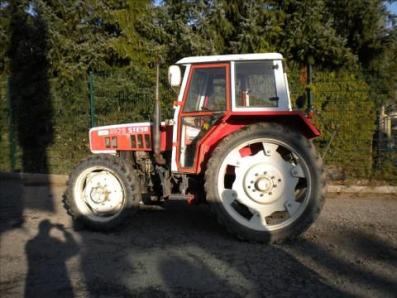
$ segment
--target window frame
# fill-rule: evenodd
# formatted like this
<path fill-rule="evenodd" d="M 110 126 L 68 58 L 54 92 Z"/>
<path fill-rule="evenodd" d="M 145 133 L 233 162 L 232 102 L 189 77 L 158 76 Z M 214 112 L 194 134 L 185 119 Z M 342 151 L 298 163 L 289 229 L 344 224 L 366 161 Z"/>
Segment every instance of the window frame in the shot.
<path fill-rule="evenodd" d="M 236 63 L 253 62 L 260 62 L 264 60 L 245 60 L 243 61 L 231 61 L 231 85 L 232 111 L 237 111 L 239 112 L 244 111 L 248 111 L 252 112 L 257 111 L 290 111 L 291 109 L 290 100 L 289 95 L 288 84 L 286 80 L 286 75 L 283 70 L 282 60 L 269 60 L 273 61 L 276 89 L 276 94 L 279 98 L 278 102 L 278 106 L 274 107 L 260 107 L 256 106 L 251 107 L 247 106 L 245 107 L 237 105 L 237 102 L 235 86 Z"/>
<path fill-rule="evenodd" d="M 230 68 L 230 63 L 212 63 L 210 64 L 205 64 L 191 65 L 189 72 L 188 80 L 184 92 L 181 107 L 180 113 L 184 115 L 184 116 L 196 114 L 211 114 L 215 112 L 220 112 L 218 111 L 184 111 L 188 98 L 190 91 L 191 84 L 194 73 L 196 69 L 215 68 L 225 68 L 226 81 L 225 82 L 226 86 L 225 87 L 225 93 L 226 107 L 225 112 L 230 111 L 231 107 L 231 89 L 230 91 L 231 83 Z"/>
<path fill-rule="evenodd" d="M 219 111 L 199 111 L 185 112 L 184 109 L 187 102 L 190 90 L 192 80 L 195 69 L 212 68 L 224 68 L 225 70 L 226 82 L 225 80 L 226 86 L 225 92 L 226 108 L 224 112 L 225 113 L 231 112 L 231 87 L 232 89 L 231 80 L 232 82 L 231 73 L 231 64 L 228 62 L 224 62 L 222 63 L 207 63 L 203 64 L 191 65 L 188 70 L 189 72 L 187 79 L 185 90 L 183 90 L 183 96 L 178 115 L 177 135 L 175 155 L 176 166 L 179 172 L 194 173 L 197 168 L 197 162 L 200 149 L 202 143 L 209 134 L 210 134 L 214 127 L 211 127 L 207 132 L 197 143 L 197 149 L 195 153 L 193 164 L 191 167 L 185 167 L 181 165 L 180 160 L 181 149 L 182 129 L 182 118 L 190 116 L 210 116 L 214 114 L 219 113 Z"/>

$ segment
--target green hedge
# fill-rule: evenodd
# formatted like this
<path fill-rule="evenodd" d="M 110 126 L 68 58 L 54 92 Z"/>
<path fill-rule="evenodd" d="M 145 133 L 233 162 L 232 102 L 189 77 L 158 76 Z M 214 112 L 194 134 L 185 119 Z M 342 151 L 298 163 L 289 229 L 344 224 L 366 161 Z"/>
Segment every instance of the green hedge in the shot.
<path fill-rule="evenodd" d="M 358 178 L 367 178 L 373 175 L 373 162 L 372 141 L 376 125 L 374 99 L 369 97 L 369 90 L 364 80 L 355 74 L 347 71 L 341 72 L 316 71 L 312 88 L 314 94 L 315 122 L 323 134 L 316 142 L 322 154 L 334 134 L 334 137 L 326 156 L 326 164 L 335 166 L 341 169 L 347 177 Z M 47 149 L 48 173 L 67 173 L 80 159 L 89 154 L 88 145 L 89 113 L 87 85 L 87 77 L 83 77 L 67 84 L 61 84 L 55 80 L 50 81 L 51 97 L 53 113 L 53 140 Z M 108 76 L 102 75 L 95 75 L 95 87 L 98 125 L 147 120 L 151 113 L 154 94 L 154 81 L 139 81 L 117 75 Z M 1 82 L 0 123 L 1 134 L 0 147 L 1 151 L 0 162 L 0 170 L 7 171 L 11 169 L 8 136 L 9 132 L 7 118 L 8 113 L 6 91 L 6 82 L 3 78 Z M 299 94 L 303 94 L 305 86 L 299 81 L 299 71 L 291 70 L 289 74 L 291 90 L 291 98 L 295 99 Z M 171 107 L 171 101 L 177 95 L 166 87 L 161 88 L 164 107 Z M 21 150 L 18 146 L 17 157 L 17 170 L 21 170 Z M 171 110 L 167 108 L 164 116 L 169 118 Z"/>
<path fill-rule="evenodd" d="M 88 83 L 88 75 L 67 83 L 61 82 L 54 79 L 49 81 L 51 104 L 52 131 L 52 140 L 46 148 L 46 170 L 38 170 L 38 172 L 59 173 L 68 173 L 78 161 L 89 154 L 89 147 L 88 132 L 90 125 Z M 127 73 L 107 71 L 109 72 L 95 72 L 94 79 L 97 125 L 104 125 L 129 122 L 148 121 L 152 115 L 155 92 L 155 84 L 152 76 L 150 80 L 144 77 L 137 78 Z M 0 171 L 11 171 L 9 133 L 9 116 L 7 92 L 7 80 L 3 78 L 0 82 L 1 89 L 0 114 L 0 130 L 1 134 L 0 143 Z M 167 87 L 165 82 L 162 82 L 160 93 L 163 104 L 164 118 L 169 118 L 171 114 L 171 102 L 175 97 L 175 93 Z M 16 149 L 16 171 L 24 171 L 22 162 L 23 156 L 23 149 L 17 144 Z M 18 143 L 18 131 L 15 131 L 15 144 Z M 28 106 L 27 109 L 41 109 L 36 106 Z M 166 79 L 166 73 L 161 75 Z"/>
<path fill-rule="evenodd" d="M 66 84 L 60 84 L 55 80 L 50 81 L 50 89 L 52 108 L 52 139 L 46 149 L 46 155 L 47 169 L 39 172 L 58 173 L 66 173 L 83 157 L 88 154 L 88 136 L 87 132 L 89 123 L 87 94 L 85 78 L 79 78 L 75 82 Z M 1 135 L 0 148 L 1 152 L 0 159 L 0 171 L 11 171 L 11 148 L 9 140 L 10 127 L 9 124 L 9 114 L 7 92 L 7 84 L 5 79 L 1 80 L 0 123 L 0 129 Z M 15 128 L 16 158 L 16 171 L 23 171 L 22 161 L 24 152 L 18 144 L 18 132 Z M 39 107 L 30 107 L 35 108 L 41 109 Z"/>
<path fill-rule="evenodd" d="M 84 77 L 66 85 L 62 85 L 54 79 L 51 83 L 51 90 L 54 114 L 54 124 L 53 142 L 48 148 L 48 161 L 50 173 L 68 173 L 73 166 L 80 160 L 89 153 L 88 138 L 89 116 L 87 87 L 86 78 Z"/>
<path fill-rule="evenodd" d="M 0 77 L 0 170 L 7 171 L 11 169 L 10 150 L 9 137 L 9 120 L 8 122 L 9 116 L 8 100 L 7 93 L 7 80 Z"/>
<path fill-rule="evenodd" d="M 314 96 L 314 121 L 322 134 L 315 142 L 318 146 L 322 154 L 326 153 L 325 158 L 326 164 L 338 168 L 343 175 L 349 178 L 370 178 L 373 174 L 373 146 L 372 142 L 376 127 L 376 114 L 375 99 L 369 97 L 369 88 L 364 79 L 352 72 L 348 71 L 330 72 L 332 71 L 315 71 L 311 88 Z M 299 94 L 303 94 L 305 86 L 300 82 L 299 75 L 299 71 L 291 71 L 291 87 L 292 98 L 294 98 Z"/>

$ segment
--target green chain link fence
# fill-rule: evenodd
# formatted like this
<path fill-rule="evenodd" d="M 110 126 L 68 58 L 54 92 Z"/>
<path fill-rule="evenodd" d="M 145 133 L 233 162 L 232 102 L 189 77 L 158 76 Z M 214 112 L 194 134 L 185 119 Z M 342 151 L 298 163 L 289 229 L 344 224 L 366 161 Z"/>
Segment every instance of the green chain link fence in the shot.
<path fill-rule="evenodd" d="M 351 73 L 338 73 L 314 71 L 312 89 L 314 97 L 315 122 L 323 134 L 315 142 L 324 158 L 331 176 L 340 179 L 363 179 L 382 180 L 393 184 L 397 184 L 397 114 L 395 109 L 385 106 L 382 110 L 382 105 L 374 102 L 381 102 L 387 95 L 378 90 L 371 90 L 363 79 Z M 67 173 L 80 159 L 89 154 L 88 145 L 88 130 L 91 126 L 143 121 L 149 121 L 153 109 L 155 86 L 154 75 L 147 78 L 140 78 L 133 74 L 99 70 L 87 72 L 87 76 L 80 78 L 66 87 L 55 81 L 51 83 L 51 91 L 53 110 L 54 139 L 47 149 L 48 173 Z M 0 146 L 0 171 L 23 171 L 21 164 L 22 153 L 18 142 L 9 102 L 7 78 L 0 80 L 1 89 L 0 114 L 0 129 L 1 133 Z M 167 87 L 166 82 L 162 82 L 161 92 L 163 117 L 170 118 L 172 114 L 171 103 L 176 97 L 176 92 Z M 300 95 L 305 93 L 305 84 L 300 81 L 299 72 L 290 71 L 291 99 L 295 99 Z M 165 72 L 161 77 L 166 78 Z"/>
<path fill-rule="evenodd" d="M 383 90 L 369 87 L 363 78 L 351 72 L 331 72 L 315 71 L 312 85 L 310 86 L 314 95 L 314 121 L 322 133 L 321 137 L 314 140 L 324 159 L 331 177 L 335 179 L 358 179 L 381 180 L 393 184 L 397 184 L 397 117 L 393 116 L 393 111 L 392 107 L 382 114 L 382 110 L 389 97 L 387 93 Z M 292 94 L 291 98 L 295 98 L 304 92 L 304 87 L 300 81 L 298 72 L 292 72 Z M 389 119 L 386 124 L 384 119 Z"/>
<path fill-rule="evenodd" d="M 14 134 L 15 130 L 13 126 L 13 121 L 12 117 L 8 91 L 9 91 L 8 83 L 8 79 L 1 79 L 0 82 L 0 133 L 1 131 L 0 140 L 0 164 L 2 170 L 16 170 L 16 143 Z"/>
<path fill-rule="evenodd" d="M 150 121 L 153 108 L 155 84 L 151 81 L 142 82 L 139 78 L 123 73 L 99 71 L 89 71 L 88 82 L 90 120 L 91 126 L 96 126 L 121 123 L 141 121 Z"/>

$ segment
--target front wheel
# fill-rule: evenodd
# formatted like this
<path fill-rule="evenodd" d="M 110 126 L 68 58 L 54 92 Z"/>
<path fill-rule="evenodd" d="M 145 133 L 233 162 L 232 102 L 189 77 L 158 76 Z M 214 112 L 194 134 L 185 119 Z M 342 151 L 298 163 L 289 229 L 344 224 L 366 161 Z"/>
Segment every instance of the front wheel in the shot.
<path fill-rule="evenodd" d="M 228 230 L 239 238 L 258 242 L 277 243 L 296 237 L 305 231 L 317 217 L 323 205 L 325 184 L 322 161 L 316 152 L 313 144 L 300 134 L 284 126 L 271 123 L 262 123 L 249 126 L 227 137 L 217 146 L 208 162 L 205 185 L 207 200 L 220 221 Z"/>
<path fill-rule="evenodd" d="M 111 229 L 118 225 L 124 220 L 127 215 L 128 211 L 136 209 L 140 200 L 139 184 L 134 171 L 130 165 L 123 159 L 110 155 L 103 154 L 91 156 L 80 162 L 70 175 L 67 189 L 64 196 L 64 205 L 67 211 L 72 217 L 74 221 L 92 229 L 99 230 L 106 230 Z"/>

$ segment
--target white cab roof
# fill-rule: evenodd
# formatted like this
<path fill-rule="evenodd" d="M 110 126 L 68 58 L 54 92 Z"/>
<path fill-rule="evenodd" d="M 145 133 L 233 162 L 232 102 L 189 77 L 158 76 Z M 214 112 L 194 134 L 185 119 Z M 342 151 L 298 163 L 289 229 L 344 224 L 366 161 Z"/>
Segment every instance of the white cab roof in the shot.
<path fill-rule="evenodd" d="M 219 62 L 231 61 L 260 60 L 279 60 L 283 59 L 282 55 L 278 53 L 259 53 L 257 54 L 243 54 L 223 55 L 203 56 L 199 56 L 187 57 L 180 60 L 175 64 L 188 64 L 196 63 Z"/>

